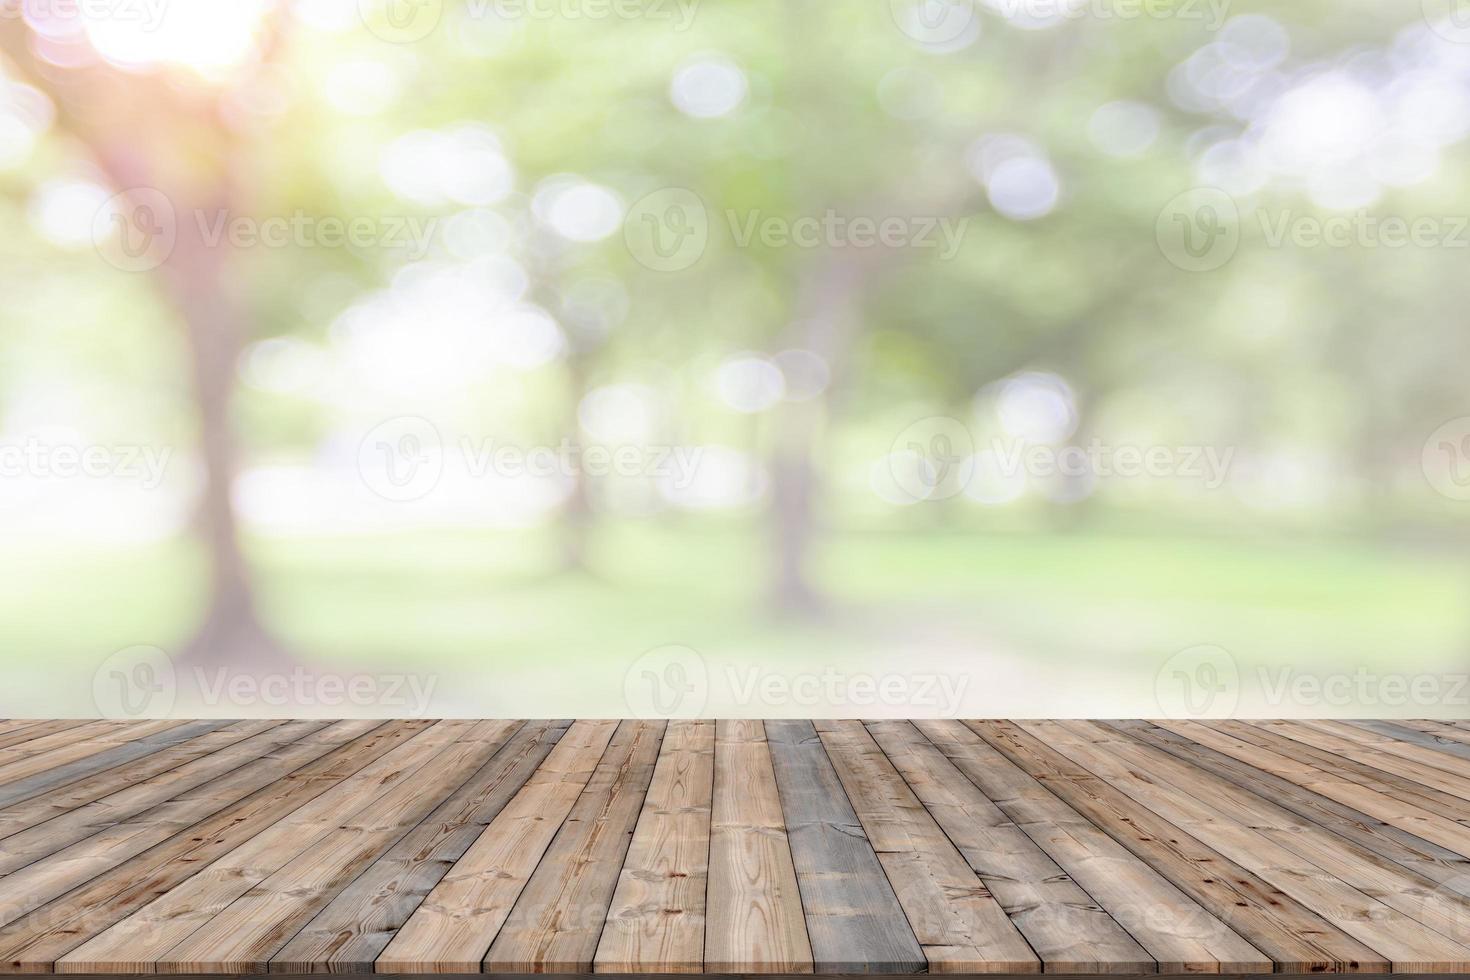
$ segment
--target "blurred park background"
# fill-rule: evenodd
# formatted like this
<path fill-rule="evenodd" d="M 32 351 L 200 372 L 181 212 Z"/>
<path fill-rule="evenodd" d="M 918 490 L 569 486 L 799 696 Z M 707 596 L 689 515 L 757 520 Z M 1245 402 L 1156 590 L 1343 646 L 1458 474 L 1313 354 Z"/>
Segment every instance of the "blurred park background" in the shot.
<path fill-rule="evenodd" d="M 1275 0 L 4 0 L 0 41 L 0 714 L 82 715 L 114 711 L 112 681 L 142 685 L 122 710 L 250 714 L 1152 715 L 1189 711 L 1279 715 L 1470 715 L 1470 275 L 1470 19 L 1449 1 Z M 283 699 L 249 686 L 264 675 L 295 678 Z M 345 697 L 322 678 L 363 682 Z M 389 688 L 432 693 L 407 706 Z"/>

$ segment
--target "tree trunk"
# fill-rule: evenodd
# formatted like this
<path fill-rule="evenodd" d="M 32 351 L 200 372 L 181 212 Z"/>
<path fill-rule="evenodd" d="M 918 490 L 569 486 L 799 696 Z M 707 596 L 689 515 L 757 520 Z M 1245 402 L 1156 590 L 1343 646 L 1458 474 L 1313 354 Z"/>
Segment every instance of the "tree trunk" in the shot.
<path fill-rule="evenodd" d="M 260 622 L 250 571 L 243 552 L 232 492 L 238 465 L 238 448 L 233 426 L 232 409 L 236 365 L 246 339 L 248 313 L 229 279 L 231 251 L 223 242 L 212 244 L 204 241 L 196 221 L 180 211 L 175 249 L 161 270 L 170 299 L 185 324 L 195 400 L 199 421 L 199 446 L 204 478 L 197 517 L 211 566 L 208 603 L 203 621 L 184 651 L 184 661 L 254 671 L 272 671 L 293 660 Z"/>

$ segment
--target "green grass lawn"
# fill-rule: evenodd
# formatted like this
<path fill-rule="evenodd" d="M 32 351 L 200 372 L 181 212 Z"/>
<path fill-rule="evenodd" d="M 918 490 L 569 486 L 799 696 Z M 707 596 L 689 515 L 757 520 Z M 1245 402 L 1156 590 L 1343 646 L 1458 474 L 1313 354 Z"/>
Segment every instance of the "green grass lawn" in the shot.
<path fill-rule="evenodd" d="M 818 551 L 815 577 L 832 604 L 824 618 L 809 622 L 781 622 L 765 613 L 765 538 L 758 528 L 735 524 L 636 524 L 605 526 L 594 537 L 591 575 L 552 575 L 547 558 L 556 552 L 550 532 L 445 532 L 369 538 L 256 540 L 251 548 L 268 617 L 288 643 L 310 660 L 455 669 L 524 664 L 577 666 L 674 642 L 717 654 L 759 655 L 774 662 L 818 650 L 830 658 L 871 657 L 927 646 L 956 652 L 997 646 L 1041 665 L 1122 667 L 1151 664 L 1180 648 L 1207 643 L 1225 646 L 1245 663 L 1436 669 L 1462 660 L 1470 643 L 1470 584 L 1465 563 L 1451 552 L 1399 551 L 1347 541 L 1144 536 L 1100 533 L 845 533 L 828 535 Z M 8 664 L 82 668 L 114 649 L 142 642 L 175 649 L 191 630 L 202 592 L 203 562 L 191 543 L 179 542 L 140 550 L 29 554 L 6 563 L 0 598 L 0 648 Z"/>

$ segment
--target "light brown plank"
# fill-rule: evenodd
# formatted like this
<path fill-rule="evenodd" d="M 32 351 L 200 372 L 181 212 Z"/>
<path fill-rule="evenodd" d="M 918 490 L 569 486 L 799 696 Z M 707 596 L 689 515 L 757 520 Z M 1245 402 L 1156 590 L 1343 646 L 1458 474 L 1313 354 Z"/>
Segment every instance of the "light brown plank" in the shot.
<path fill-rule="evenodd" d="M 676 720 L 669 723 L 649 789 L 612 900 L 594 961 L 594 971 L 602 973 L 697 973 L 703 969 L 706 895 L 714 766 L 715 723 L 711 721 Z"/>
<path fill-rule="evenodd" d="M 408 778 L 473 723 L 448 721 L 436 723 L 219 859 L 158 899 L 128 916 L 58 961 L 56 971 L 74 973 L 122 973 L 159 972 L 159 957 L 195 931 L 250 888 L 301 855 L 338 825 Z"/>
<path fill-rule="evenodd" d="M 764 726 L 760 721 L 722 721 L 717 722 L 704 965 L 707 972 L 758 973 L 811 973 L 813 960 Z"/>
<path fill-rule="evenodd" d="M 1064 871 L 950 763 L 945 756 L 908 721 L 867 722 L 869 731 L 917 798 L 952 841 L 1041 959 L 1044 972 L 1076 974 L 1132 974 L 1156 972 L 1156 961 Z"/>
<path fill-rule="evenodd" d="M 373 963 L 387 943 L 437 883 L 533 774 L 572 722 L 531 721 L 525 724 L 490 761 L 416 828 L 349 885 L 271 960 L 271 972 L 297 974 L 323 971 L 364 974 L 373 973 Z"/>
<path fill-rule="evenodd" d="M 1390 906 L 1394 880 L 1407 880 L 1407 873 L 1390 876 L 1384 868 L 1333 856 L 1333 849 L 1320 847 L 1322 835 L 1284 811 L 1248 801 L 1249 795 L 1222 790 L 1219 780 L 1092 722 L 1021 722 L 1029 732 L 1044 732 L 1052 745 L 1127 794 L 1295 898 L 1391 961 L 1399 972 L 1462 972 L 1470 967 L 1470 949 Z M 1375 878 L 1384 885 L 1370 885 L 1376 896 L 1363 891 L 1364 879 Z M 1330 871 L 1313 863 L 1329 857 Z"/>
<path fill-rule="evenodd" d="M 1301 903 L 1141 804 L 1011 721 L 966 721 L 975 733 L 1151 867 L 1274 960 L 1280 973 L 1344 972 L 1381 973 L 1389 971 L 1388 961 Z"/>
<path fill-rule="evenodd" d="M 590 779 L 618 724 L 611 721 L 579 721 L 571 727 L 535 774 L 433 890 L 384 949 L 376 964 L 377 972 L 474 973 L 555 834 Z"/>
<path fill-rule="evenodd" d="M 531 877 L 482 962 L 485 973 L 590 973 L 611 899 L 652 777 L 666 723 L 628 720 L 620 724 L 593 775 Z"/>
<path fill-rule="evenodd" d="M 980 789 L 1079 884 L 1157 960 L 1159 973 L 1270 973 L 1275 969 L 1271 959 L 1130 851 L 1103 832 L 959 721 L 918 721 L 914 724 Z"/>
<path fill-rule="evenodd" d="M 213 783 L 242 795 L 234 802 L 185 827 L 157 845 L 116 866 L 0 930 L 0 961 L 22 972 L 51 972 L 51 964 L 106 928 L 145 905 L 296 809 L 422 730 L 429 723 L 420 721 L 385 723 L 344 720 L 310 734 L 280 756 L 261 760 Z M 266 768 L 245 784 L 238 778 L 252 768 Z M 218 789 L 204 793 L 204 799 L 220 799 Z"/>

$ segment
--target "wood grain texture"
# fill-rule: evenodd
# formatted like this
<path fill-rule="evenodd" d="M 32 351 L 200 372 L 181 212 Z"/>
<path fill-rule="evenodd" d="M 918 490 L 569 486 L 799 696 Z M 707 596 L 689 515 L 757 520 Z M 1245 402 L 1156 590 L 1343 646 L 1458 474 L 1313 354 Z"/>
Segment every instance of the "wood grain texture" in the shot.
<path fill-rule="evenodd" d="M 860 821 L 879 858 L 927 958 L 930 972 L 961 973 L 1040 973 L 1041 962 L 1011 920 L 899 774 L 860 722 L 822 722 L 814 723 Z"/>
<path fill-rule="evenodd" d="M 806 720 L 766 721 L 766 731 L 806 919 L 816 973 L 875 974 L 923 973 L 927 961 L 811 722 Z"/>
<path fill-rule="evenodd" d="M 895 976 L 920 972 L 1084 977 L 1346 973 L 1470 973 L 1470 724 L 1438 721 L 477 721 L 0 721 L 0 964 L 0 973 L 96 975 L 487 973 Z"/>
<path fill-rule="evenodd" d="M 377 962 L 378 972 L 479 972 L 481 962 L 548 846 L 593 774 L 616 729 L 616 721 L 584 721 L 575 722 L 534 775 L 433 890 L 384 949 Z"/>
<path fill-rule="evenodd" d="M 612 899 L 594 960 L 594 971 L 602 973 L 695 973 L 703 971 L 706 900 L 714 774 L 715 722 L 679 720 L 669 723 L 654 772 Z"/>
<path fill-rule="evenodd" d="M 763 722 L 724 720 L 717 722 L 705 942 L 705 968 L 712 972 L 759 973 L 812 973 L 813 959 L 778 791 Z"/>

